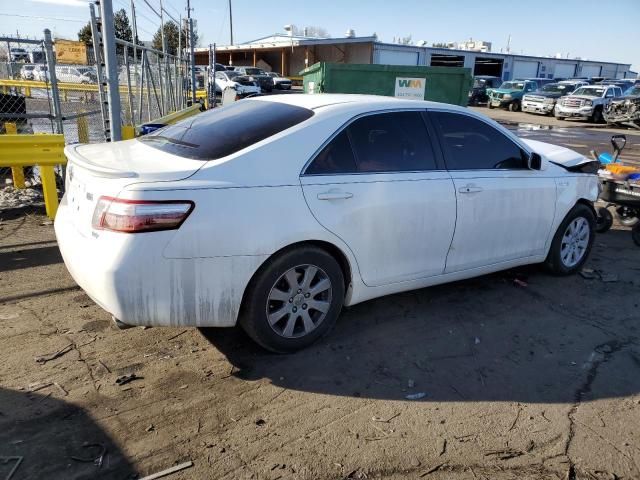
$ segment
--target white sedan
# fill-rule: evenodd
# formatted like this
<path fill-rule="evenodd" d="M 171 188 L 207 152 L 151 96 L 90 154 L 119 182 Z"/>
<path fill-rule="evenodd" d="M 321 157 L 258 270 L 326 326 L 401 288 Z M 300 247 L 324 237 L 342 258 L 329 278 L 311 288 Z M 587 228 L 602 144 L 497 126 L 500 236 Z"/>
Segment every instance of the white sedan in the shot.
<path fill-rule="evenodd" d="M 593 244 L 598 183 L 588 159 L 566 148 L 520 138 L 481 114 L 453 105 L 373 96 L 319 94 L 258 97 L 209 111 L 137 139 L 113 143 L 67 146 L 67 188 L 55 221 L 56 236 L 67 267 L 78 284 L 121 325 L 228 327 L 239 323 L 257 343 L 275 352 L 290 352 L 309 345 L 331 329 L 343 306 L 398 292 L 459 280 L 526 264 L 543 263 L 555 274 L 570 274 L 580 270 Z"/>
<path fill-rule="evenodd" d="M 252 94 L 261 94 L 261 89 L 257 83 L 250 80 L 247 76 L 243 76 L 240 72 L 232 71 L 215 71 L 215 86 L 216 92 L 221 93 L 227 88 L 231 88 L 235 90 L 238 96 L 246 96 Z"/>

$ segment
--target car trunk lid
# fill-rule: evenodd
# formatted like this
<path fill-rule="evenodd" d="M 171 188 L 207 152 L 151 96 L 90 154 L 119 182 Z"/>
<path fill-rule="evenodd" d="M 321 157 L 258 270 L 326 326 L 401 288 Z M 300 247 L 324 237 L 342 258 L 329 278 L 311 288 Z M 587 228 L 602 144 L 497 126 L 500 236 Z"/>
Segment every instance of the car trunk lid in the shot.
<path fill-rule="evenodd" d="M 204 165 L 206 161 L 182 158 L 151 147 L 136 140 L 118 142 L 86 145 L 70 145 L 65 148 L 65 154 L 68 160 L 65 200 L 68 204 L 71 220 L 80 233 L 89 238 L 92 234 L 92 218 L 98 199 L 102 196 L 117 197 L 127 185 L 143 182 L 147 183 L 173 181 L 184 179 L 192 175 Z"/>

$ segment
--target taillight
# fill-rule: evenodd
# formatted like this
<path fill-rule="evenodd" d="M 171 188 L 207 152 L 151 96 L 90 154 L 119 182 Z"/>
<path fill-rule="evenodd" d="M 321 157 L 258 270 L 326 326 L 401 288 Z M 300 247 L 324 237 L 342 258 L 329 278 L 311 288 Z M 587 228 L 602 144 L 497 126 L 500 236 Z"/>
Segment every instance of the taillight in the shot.
<path fill-rule="evenodd" d="M 112 197 L 103 196 L 97 201 L 92 220 L 92 228 L 127 233 L 134 233 L 178 229 L 194 208 L 195 204 L 190 201 L 152 201 L 117 199 Z"/>

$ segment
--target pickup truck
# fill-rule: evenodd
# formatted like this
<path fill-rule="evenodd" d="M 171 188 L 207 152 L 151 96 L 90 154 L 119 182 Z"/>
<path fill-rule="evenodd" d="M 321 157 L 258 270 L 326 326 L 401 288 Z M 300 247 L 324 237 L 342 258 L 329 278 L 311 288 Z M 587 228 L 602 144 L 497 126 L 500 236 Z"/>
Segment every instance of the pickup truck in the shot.
<path fill-rule="evenodd" d="M 526 80 L 514 80 L 504 82 L 502 84 L 498 89 L 493 89 L 489 91 L 489 97 L 488 106 L 490 109 L 498 107 L 506 107 L 513 111 L 521 111 L 521 104 L 524 94 L 538 90 L 538 82 Z"/>
<path fill-rule="evenodd" d="M 587 119 L 595 123 L 602 123 L 604 119 L 603 114 L 605 108 L 613 98 L 622 96 L 622 90 L 619 86 L 611 85 L 591 85 L 578 88 L 568 96 L 561 97 L 556 104 L 555 113 L 555 117 L 559 119 L 572 118 L 576 118 Z"/>
<path fill-rule="evenodd" d="M 582 81 L 563 81 L 556 83 L 548 83 L 538 90 L 524 95 L 522 101 L 522 111 L 529 113 L 534 113 L 548 115 L 553 115 L 555 111 L 555 107 L 558 99 L 563 96 L 571 93 L 580 87 L 588 84 Z"/>

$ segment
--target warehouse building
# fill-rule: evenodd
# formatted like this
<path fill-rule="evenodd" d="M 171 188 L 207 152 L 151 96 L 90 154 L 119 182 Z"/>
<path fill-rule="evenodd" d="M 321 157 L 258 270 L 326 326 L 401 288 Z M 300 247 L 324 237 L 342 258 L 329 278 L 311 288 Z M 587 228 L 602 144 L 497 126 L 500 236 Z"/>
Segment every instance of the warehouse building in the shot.
<path fill-rule="evenodd" d="M 482 52 L 411 45 L 390 44 L 378 41 L 377 36 L 357 37 L 350 30 L 348 38 L 314 38 L 280 34 L 276 34 L 241 44 L 216 47 L 216 62 L 238 66 L 257 66 L 269 71 L 278 71 L 287 76 L 297 76 L 301 70 L 317 62 L 365 64 L 416 65 L 463 67 L 471 68 L 474 75 L 490 75 L 500 77 L 504 80 L 535 77 L 558 78 L 583 77 L 635 78 L 638 74 L 630 71 L 630 64 L 602 61 L 546 57 L 501 53 Z M 196 64 L 207 65 L 209 60 L 209 48 L 196 48 Z"/>

